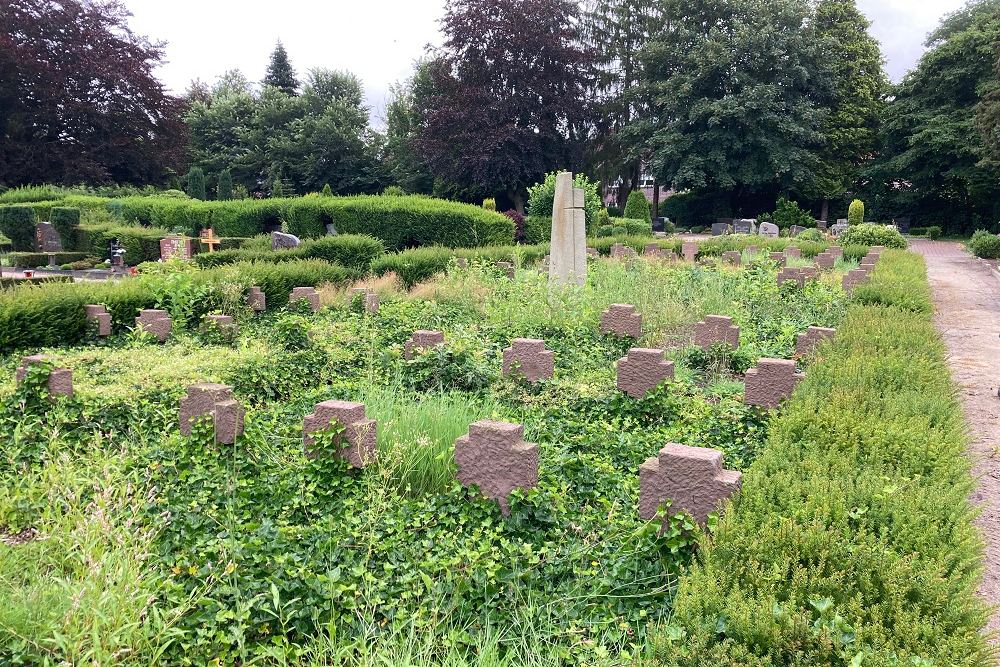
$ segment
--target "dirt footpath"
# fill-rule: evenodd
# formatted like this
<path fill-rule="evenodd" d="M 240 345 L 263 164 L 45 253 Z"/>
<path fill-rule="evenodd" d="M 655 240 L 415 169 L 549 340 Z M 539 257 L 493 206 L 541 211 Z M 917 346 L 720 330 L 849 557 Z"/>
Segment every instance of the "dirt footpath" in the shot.
<path fill-rule="evenodd" d="M 959 388 L 971 437 L 970 452 L 979 486 L 972 499 L 982 510 L 977 522 L 983 534 L 986 545 L 985 573 L 979 593 L 992 604 L 1000 604 L 1000 448 L 1000 399 L 997 395 L 1000 371 L 1000 280 L 979 260 L 965 252 L 960 244 L 951 242 L 911 241 L 911 248 L 925 257 L 935 305 L 935 323 L 947 346 L 953 379 Z M 987 629 L 1000 631 L 1000 613 L 994 613 Z"/>

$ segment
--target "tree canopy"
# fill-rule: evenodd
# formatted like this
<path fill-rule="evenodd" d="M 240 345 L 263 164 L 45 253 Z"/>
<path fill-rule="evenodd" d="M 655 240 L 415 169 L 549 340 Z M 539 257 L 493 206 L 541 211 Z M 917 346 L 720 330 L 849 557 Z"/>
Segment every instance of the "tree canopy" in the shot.
<path fill-rule="evenodd" d="M 295 95 L 300 85 L 292 66 L 287 51 L 279 40 L 271 54 L 269 64 L 263 82 L 264 86 L 272 86 L 289 95 Z"/>

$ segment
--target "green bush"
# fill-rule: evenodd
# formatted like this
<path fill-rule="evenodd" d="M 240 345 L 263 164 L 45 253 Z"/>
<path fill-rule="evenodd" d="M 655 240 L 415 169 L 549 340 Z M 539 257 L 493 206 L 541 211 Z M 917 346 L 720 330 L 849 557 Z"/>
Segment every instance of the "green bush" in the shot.
<path fill-rule="evenodd" d="M 864 223 L 865 209 L 864 203 L 860 200 L 856 199 L 850 203 L 848 211 L 848 224 L 852 226 L 860 225 Z"/>
<path fill-rule="evenodd" d="M 25 186 L 14 188 L 0 194 L 0 204 L 16 204 L 58 200 L 65 194 L 63 189 L 55 186 L 47 185 L 39 186 Z"/>
<path fill-rule="evenodd" d="M 650 204 L 643 192 L 634 189 L 628 196 L 624 210 L 623 217 L 627 219 L 639 220 L 651 224 L 652 218 Z"/>
<path fill-rule="evenodd" d="M 496 206 L 496 202 L 494 198 L 485 198 L 482 203 L 482 208 L 491 211 L 495 211 L 497 210 Z"/>
<path fill-rule="evenodd" d="M 1000 236 L 989 232 L 985 230 L 976 230 L 967 243 L 968 250 L 978 257 L 986 259 L 995 259 L 1000 258 Z"/>
<path fill-rule="evenodd" d="M 256 247 L 225 250 L 212 253 L 201 253 L 195 256 L 194 260 L 199 266 L 206 268 L 247 261 L 278 263 L 303 259 L 320 259 L 363 272 L 367 272 L 373 260 L 384 254 L 384 246 L 381 241 L 368 236 L 347 234 L 306 241 L 296 248 L 274 251 L 267 247 L 263 249 Z"/>
<path fill-rule="evenodd" d="M 932 316 L 922 259 L 912 253 L 886 253 L 876 274 L 887 287 L 900 277 L 899 287 L 912 286 L 912 277 L 920 276 L 919 309 L 854 304 L 833 339 L 772 425 L 766 449 L 744 475 L 742 490 L 734 508 L 723 515 L 712 537 L 703 540 L 700 560 L 680 582 L 670 624 L 653 643 L 658 663 L 680 666 L 729 665 L 986 665 L 992 662 L 983 628 L 989 612 L 976 594 L 981 572 L 982 540 L 972 522 L 975 513 L 968 499 L 974 485 L 967 456 L 964 420 Z"/>
<path fill-rule="evenodd" d="M 408 195 L 404 196 L 383 196 L 329 197 L 308 196 L 293 200 L 288 204 L 287 216 L 289 232 L 303 238 L 314 238 L 327 235 L 326 225 L 332 223 L 339 233 L 366 234 L 382 240 L 388 249 L 398 250 L 416 246 L 441 245 L 452 247 L 468 247 L 511 243 L 514 238 L 514 222 L 506 216 L 475 206 L 421 196 Z"/>
<path fill-rule="evenodd" d="M 479 262 L 516 261 L 519 257 L 523 263 L 530 263 L 542 259 L 548 251 L 548 244 L 505 246 L 496 246 L 462 249 L 453 249 L 437 246 L 417 248 L 385 255 L 371 263 L 372 274 L 381 276 L 391 272 L 396 274 L 404 286 L 408 289 L 438 273 L 445 271 L 453 259 L 460 257 L 471 262 Z"/>
<path fill-rule="evenodd" d="M 144 262 L 155 261 L 160 258 L 160 240 L 171 233 L 165 229 L 139 227 L 109 224 L 95 225 L 82 224 L 78 227 L 76 249 L 87 254 L 108 259 L 111 240 L 117 238 L 126 252 L 124 259 L 128 265 L 136 265 Z"/>
<path fill-rule="evenodd" d="M 883 246 L 887 248 L 893 248 L 902 249 L 906 248 L 906 240 L 895 228 L 871 223 L 864 223 L 849 228 L 838 237 L 838 242 L 843 245 Z"/>
<path fill-rule="evenodd" d="M 822 232 L 816 228 L 810 228 L 812 229 L 807 229 L 794 238 L 798 240 L 816 242 L 822 242 L 824 239 Z"/>
<path fill-rule="evenodd" d="M 35 227 L 37 220 L 35 210 L 32 206 L 24 205 L 0 206 L 0 233 L 10 239 L 14 251 L 24 251 L 29 252 L 35 250 Z"/>
<path fill-rule="evenodd" d="M 233 199 L 233 180 L 231 171 L 229 169 L 225 169 L 218 175 L 217 192 L 217 200 L 224 201 Z"/>
<path fill-rule="evenodd" d="M 542 182 L 528 188 L 528 196 L 527 215 L 534 217 L 547 217 L 551 219 L 554 203 L 555 187 L 557 172 L 548 173 Z M 594 229 L 597 223 L 597 217 L 602 205 L 597 183 L 591 182 L 585 174 L 577 173 L 574 178 L 574 188 L 584 189 L 584 205 L 588 234 Z"/>
<path fill-rule="evenodd" d="M 191 198 L 201 200 L 206 200 L 207 196 L 205 176 L 203 171 L 200 167 L 192 166 L 189 170 L 186 179 L 186 192 Z"/>
<path fill-rule="evenodd" d="M 48 266 L 49 261 L 49 255 L 44 253 L 30 252 L 13 252 L 6 256 L 12 267 L 20 268 L 31 268 Z M 58 265 L 79 261 L 84 259 L 88 256 L 87 253 L 77 252 L 63 252 L 54 254 L 55 262 Z"/>
<path fill-rule="evenodd" d="M 930 226 L 926 228 L 926 237 L 932 240 L 938 240 L 942 235 L 943 231 L 941 227 L 936 225 L 934 226 Z"/>
<path fill-rule="evenodd" d="M 526 216 L 524 222 L 524 227 L 523 242 L 529 244 L 548 243 L 551 238 L 551 228 L 552 220 L 550 216 Z"/>
<path fill-rule="evenodd" d="M 52 207 L 49 218 L 53 226 L 59 235 L 64 249 L 68 249 L 74 247 L 76 239 L 77 229 L 81 221 L 81 212 L 79 208 L 71 207 Z"/>
<path fill-rule="evenodd" d="M 808 228 L 813 228 L 816 224 L 810 212 L 804 210 L 799 207 L 798 203 L 791 201 L 784 197 L 780 197 L 777 201 L 775 211 L 768 216 L 770 221 L 776 225 L 781 229 L 787 229 L 792 226 L 796 225 Z"/>

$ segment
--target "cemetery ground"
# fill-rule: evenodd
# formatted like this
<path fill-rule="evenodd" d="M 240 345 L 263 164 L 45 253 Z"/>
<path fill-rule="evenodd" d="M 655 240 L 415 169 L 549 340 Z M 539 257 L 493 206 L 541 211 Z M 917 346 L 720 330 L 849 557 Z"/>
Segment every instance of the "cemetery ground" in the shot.
<path fill-rule="evenodd" d="M 239 327 L 205 326 L 177 299 L 173 334 L 162 345 L 143 333 L 120 333 L 72 347 L 13 351 L 2 358 L 0 490 L 0 652 L 12 663 L 619 665 L 641 660 L 687 665 L 987 665 L 986 607 L 976 596 L 982 546 L 968 499 L 972 488 L 960 407 L 951 386 L 922 259 L 912 252 L 885 251 L 866 282 L 845 293 L 841 279 L 858 261 L 840 258 L 830 270 L 778 284 L 778 258 L 743 251 L 738 267 L 706 255 L 701 263 L 628 257 L 591 259 L 586 286 L 555 289 L 530 261 L 511 270 L 488 261 L 456 262 L 406 291 L 389 275 L 363 282 L 380 297 L 372 313 L 346 283 L 321 287 L 318 312 L 305 301 L 254 316 L 239 289 L 219 304 Z M 640 517 L 640 467 L 668 443 L 715 449 L 726 470 L 743 472 L 742 488 L 701 526 L 667 502 L 651 521 Z M 511 451 L 537 454 L 537 477 L 496 502 L 455 466 L 463 438 L 485 419 L 524 426 Z M 812 327 L 836 328 L 836 335 L 800 357 L 796 391 L 775 410 L 746 404 L 745 389 L 761 359 L 796 359 L 796 341 Z M 304 427 L 332 400 L 359 402 L 375 433 L 375 452 L 355 468 L 340 449 L 347 440 L 363 454 L 360 416 L 317 430 L 304 448 Z M 674 375 L 645 393 L 620 391 L 620 361 L 636 348 L 664 349 Z M 552 375 L 531 383 L 504 359 L 518 338 L 541 339 L 552 354 Z M 221 383 L 233 389 L 215 400 L 216 420 L 196 420 L 185 436 L 180 417 L 198 383 Z M 739 346 L 692 344 L 710 315 L 728 316 L 739 329 Z M 637 338 L 601 331 L 613 304 L 631 304 L 642 319 Z M 246 414 L 234 444 L 220 443 L 222 404 Z M 72 397 L 53 396 L 50 370 L 72 370 Z M 23 355 L 49 354 L 14 382 Z M 420 348 L 420 330 L 441 331 L 444 343 Z"/>

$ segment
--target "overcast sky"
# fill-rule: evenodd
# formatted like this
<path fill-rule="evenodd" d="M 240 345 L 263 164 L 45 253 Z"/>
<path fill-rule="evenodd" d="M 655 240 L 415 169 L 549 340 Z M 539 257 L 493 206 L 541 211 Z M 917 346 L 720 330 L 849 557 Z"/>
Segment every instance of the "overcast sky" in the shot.
<path fill-rule="evenodd" d="M 426 45 L 439 42 L 438 21 L 443 12 L 444 0 L 334 0 L 322 3 L 311 0 L 286 0 L 263 2 L 256 0 L 124 0 L 134 15 L 131 24 L 138 33 L 166 42 L 167 63 L 157 72 L 170 90 L 181 94 L 193 78 L 200 78 L 210 83 L 227 69 L 239 68 L 252 80 L 262 79 L 272 47 L 279 38 L 287 48 L 294 67 L 301 74 L 313 66 L 350 70 L 359 76 L 365 85 L 367 101 L 377 122 L 380 118 L 390 85 L 409 76 L 414 60 L 422 54 Z M 919 58 L 926 35 L 936 26 L 941 17 L 965 4 L 965 0 L 858 0 L 858 5 L 871 20 L 873 34 L 881 41 L 890 77 L 897 82 Z"/>

